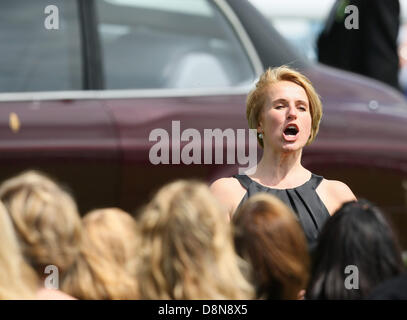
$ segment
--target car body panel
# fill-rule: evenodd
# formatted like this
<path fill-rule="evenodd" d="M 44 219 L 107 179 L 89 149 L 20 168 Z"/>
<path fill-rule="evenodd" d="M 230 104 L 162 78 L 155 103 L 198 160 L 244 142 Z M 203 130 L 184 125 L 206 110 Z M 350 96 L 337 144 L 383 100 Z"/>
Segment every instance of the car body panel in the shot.
<path fill-rule="evenodd" d="M 247 123 L 243 115 L 245 114 L 245 95 L 215 96 L 178 97 L 166 98 L 147 98 L 135 100 L 109 100 L 105 103 L 110 107 L 115 121 L 120 124 L 119 128 L 120 144 L 123 154 L 121 201 L 121 206 L 132 210 L 145 202 L 149 193 L 165 183 L 178 178 L 192 178 L 208 180 L 216 164 L 196 164 L 186 165 L 181 162 L 174 165 L 174 158 L 170 156 L 170 164 L 164 164 L 152 165 L 149 158 L 149 151 L 156 142 L 149 141 L 150 133 L 156 129 L 163 129 L 169 134 L 170 140 L 173 134 L 172 121 L 179 121 L 181 134 L 186 129 L 192 128 L 198 131 L 202 139 L 201 144 L 201 154 L 203 163 L 204 145 L 204 129 L 214 129 L 219 128 L 223 130 L 230 128 L 247 130 Z M 186 143 L 180 144 L 180 151 Z"/>
<path fill-rule="evenodd" d="M 0 167 L 0 181 L 24 170 L 31 169 L 38 169 L 66 184 L 80 204 L 80 208 L 83 212 L 93 207 L 95 203 L 106 204 L 118 204 L 118 197 L 112 190 L 112 186 L 118 186 L 118 168 L 120 156 L 119 143 L 116 133 L 115 125 L 102 103 L 96 100 L 37 100 L 33 101 L 1 102 L 0 115 Z M 18 122 L 18 131 L 16 124 L 12 124 L 13 120 Z"/>

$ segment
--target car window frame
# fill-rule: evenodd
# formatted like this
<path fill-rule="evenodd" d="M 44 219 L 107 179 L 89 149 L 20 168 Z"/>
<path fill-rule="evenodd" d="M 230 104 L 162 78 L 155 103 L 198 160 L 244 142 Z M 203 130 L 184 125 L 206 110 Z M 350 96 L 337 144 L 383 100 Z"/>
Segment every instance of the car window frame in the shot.
<path fill-rule="evenodd" d="M 83 90 L 100 90 L 104 89 L 104 76 L 100 40 L 97 28 L 97 23 L 96 8 L 94 0 L 77 0 L 78 13 L 80 29 L 82 62 L 83 68 L 82 72 L 83 80 Z"/>

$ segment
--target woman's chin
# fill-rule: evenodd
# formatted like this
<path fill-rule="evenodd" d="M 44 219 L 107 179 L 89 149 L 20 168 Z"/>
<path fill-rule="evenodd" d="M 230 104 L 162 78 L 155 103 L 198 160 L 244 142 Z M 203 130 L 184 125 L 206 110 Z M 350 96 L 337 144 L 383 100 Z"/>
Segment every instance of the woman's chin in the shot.
<path fill-rule="evenodd" d="M 295 152 L 300 150 L 304 147 L 306 143 L 301 142 L 297 140 L 292 142 L 284 141 L 281 147 L 282 152 Z"/>
<path fill-rule="evenodd" d="M 283 138 L 277 144 L 275 143 L 270 145 L 271 149 L 275 151 L 276 152 L 281 152 L 285 153 L 290 152 L 296 152 L 303 149 L 307 142 L 308 141 L 306 141 L 302 139 L 297 139 L 293 141 L 287 141 L 287 140 Z"/>

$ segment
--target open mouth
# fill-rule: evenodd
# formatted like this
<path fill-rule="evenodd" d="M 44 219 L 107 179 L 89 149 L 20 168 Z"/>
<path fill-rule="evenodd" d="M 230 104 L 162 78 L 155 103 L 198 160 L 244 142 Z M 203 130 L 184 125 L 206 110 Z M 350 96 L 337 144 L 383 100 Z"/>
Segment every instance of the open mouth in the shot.
<path fill-rule="evenodd" d="M 295 136 L 297 135 L 299 131 L 297 127 L 294 125 L 290 125 L 284 130 L 284 134 L 287 136 Z"/>
<path fill-rule="evenodd" d="M 299 130 L 298 126 L 295 124 L 290 124 L 286 126 L 283 132 L 283 138 L 286 142 L 293 143 L 297 140 L 298 136 Z"/>

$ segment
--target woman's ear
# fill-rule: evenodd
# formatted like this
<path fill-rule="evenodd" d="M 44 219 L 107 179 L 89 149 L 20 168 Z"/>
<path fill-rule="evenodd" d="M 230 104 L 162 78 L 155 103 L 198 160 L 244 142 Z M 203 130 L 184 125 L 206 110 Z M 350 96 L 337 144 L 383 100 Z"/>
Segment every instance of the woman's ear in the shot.
<path fill-rule="evenodd" d="M 258 133 L 262 133 L 263 132 L 263 128 L 261 127 L 263 127 L 261 119 L 258 123 L 257 130 Z"/>

